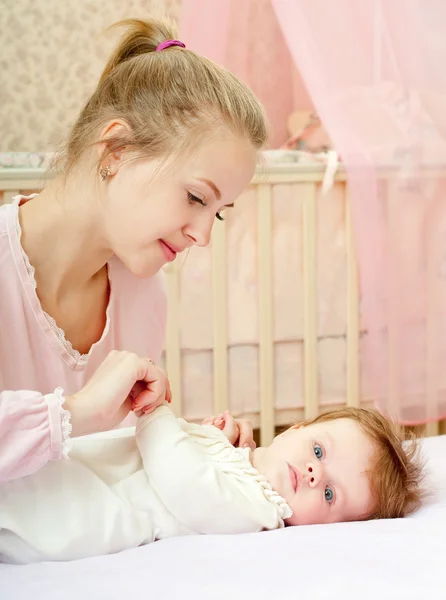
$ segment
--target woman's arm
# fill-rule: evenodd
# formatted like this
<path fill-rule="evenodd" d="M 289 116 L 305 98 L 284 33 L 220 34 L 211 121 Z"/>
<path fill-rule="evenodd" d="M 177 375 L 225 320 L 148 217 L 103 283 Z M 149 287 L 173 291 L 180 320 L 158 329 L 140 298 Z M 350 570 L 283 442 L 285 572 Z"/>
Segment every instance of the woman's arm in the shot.
<path fill-rule="evenodd" d="M 25 390 L 0 392 L 0 484 L 10 480 L 28 475 L 38 470 L 51 460 L 60 460 L 66 453 L 68 449 L 69 437 L 71 432 L 70 413 L 62 407 L 63 399 L 62 391 L 59 387 L 53 394 L 42 395 L 38 392 Z"/>
<path fill-rule="evenodd" d="M 59 460 L 67 454 L 69 433 L 77 436 L 111 429 L 119 425 L 131 410 L 146 414 L 165 401 L 170 402 L 170 390 L 165 372 L 147 358 L 142 358 L 132 353 L 112 351 L 106 358 L 86 385 L 74 395 L 64 398 L 62 389 L 58 388 L 54 393 L 45 395 L 35 391 L 4 391 L 0 393 L 0 484 L 36 472 L 51 460 Z"/>

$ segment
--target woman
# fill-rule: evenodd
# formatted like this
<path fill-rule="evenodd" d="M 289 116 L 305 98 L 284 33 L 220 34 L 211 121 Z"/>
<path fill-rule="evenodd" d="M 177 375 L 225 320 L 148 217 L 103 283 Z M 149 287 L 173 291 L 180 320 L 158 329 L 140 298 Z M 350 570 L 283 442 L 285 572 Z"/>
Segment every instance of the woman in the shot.
<path fill-rule="evenodd" d="M 128 29 L 108 62 L 98 84 L 71 131 L 58 175 L 38 196 L 20 197 L 0 210 L 0 391 L 0 482 L 30 474 L 50 460 L 58 460 L 67 454 L 69 437 L 111 428 L 119 424 L 132 408 L 142 409 L 170 398 L 165 374 L 153 363 L 159 361 L 164 339 L 166 304 L 160 268 L 192 245 L 207 246 L 214 221 L 238 196 L 253 176 L 257 151 L 266 142 L 266 128 L 262 108 L 247 87 L 226 70 L 186 49 L 164 22 L 131 20 L 123 23 Z M 241 443 L 249 442 L 252 435 L 248 428 L 242 436 Z"/>

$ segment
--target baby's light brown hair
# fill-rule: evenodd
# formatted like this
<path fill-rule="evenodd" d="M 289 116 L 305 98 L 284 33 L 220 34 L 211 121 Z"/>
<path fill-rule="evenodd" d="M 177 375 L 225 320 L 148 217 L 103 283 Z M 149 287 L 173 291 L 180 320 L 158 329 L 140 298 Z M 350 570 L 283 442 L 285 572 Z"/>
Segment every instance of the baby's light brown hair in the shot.
<path fill-rule="evenodd" d="M 340 419 L 347 418 L 356 421 L 375 446 L 375 452 L 372 466 L 368 474 L 370 481 L 372 495 L 374 499 L 374 509 L 365 519 L 401 518 L 419 508 L 424 494 L 421 485 L 423 474 L 423 466 L 415 439 L 405 439 L 402 429 L 376 410 L 363 408 L 346 407 L 323 413 L 312 419 L 299 423 L 298 427 Z"/>

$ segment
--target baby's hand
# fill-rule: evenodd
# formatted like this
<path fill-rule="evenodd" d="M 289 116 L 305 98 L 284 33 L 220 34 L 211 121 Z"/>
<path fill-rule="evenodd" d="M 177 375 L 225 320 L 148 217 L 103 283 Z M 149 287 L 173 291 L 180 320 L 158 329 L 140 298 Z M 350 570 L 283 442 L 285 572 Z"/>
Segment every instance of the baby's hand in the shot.
<path fill-rule="evenodd" d="M 225 412 L 217 416 L 209 417 L 203 420 L 202 425 L 211 425 L 221 430 L 230 442 L 232 445 L 240 447 L 250 447 L 253 451 L 256 447 L 253 437 L 253 430 L 252 423 L 245 419 L 235 419 L 227 410 Z"/>

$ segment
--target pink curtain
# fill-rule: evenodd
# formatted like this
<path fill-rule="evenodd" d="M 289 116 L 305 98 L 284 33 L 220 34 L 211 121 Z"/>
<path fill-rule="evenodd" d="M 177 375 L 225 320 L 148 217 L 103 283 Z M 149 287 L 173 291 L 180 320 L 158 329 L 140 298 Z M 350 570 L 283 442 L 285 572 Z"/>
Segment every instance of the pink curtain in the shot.
<path fill-rule="evenodd" d="M 224 64 L 247 81 L 266 105 L 274 130 L 273 145 L 277 146 L 286 136 L 284 126 L 291 109 L 299 108 L 292 91 L 292 61 L 296 66 L 314 104 L 347 169 L 361 281 L 361 311 L 363 330 L 361 346 L 363 396 L 403 423 L 429 422 L 446 416 L 446 71 L 446 2 L 442 0 L 207 0 L 183 0 L 182 32 L 189 46 Z"/>
<path fill-rule="evenodd" d="M 266 109 L 270 127 L 269 146 L 278 147 L 290 136 L 287 130 L 287 119 L 294 110 L 312 110 L 312 104 L 299 73 L 294 64 L 275 14 L 270 0 L 183 0 L 180 18 L 180 36 L 188 47 L 208 57 L 232 71 L 249 85 L 261 100 Z"/>
<path fill-rule="evenodd" d="M 291 53 L 302 74 L 317 110 L 344 161 L 348 174 L 360 271 L 362 316 L 365 333 L 362 340 L 363 394 L 400 421 L 410 423 L 434 421 L 446 415 L 446 72 L 446 3 L 442 0 L 335 0 L 271 0 Z"/>

